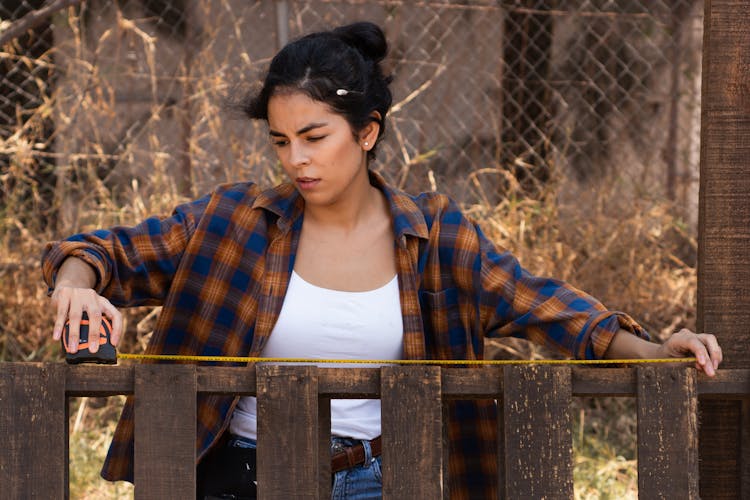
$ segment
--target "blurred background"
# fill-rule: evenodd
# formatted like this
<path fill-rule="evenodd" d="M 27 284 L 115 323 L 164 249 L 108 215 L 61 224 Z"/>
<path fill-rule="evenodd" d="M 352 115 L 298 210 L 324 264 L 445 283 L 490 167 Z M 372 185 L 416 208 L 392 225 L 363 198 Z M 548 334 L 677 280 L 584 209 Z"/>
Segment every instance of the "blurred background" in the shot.
<path fill-rule="evenodd" d="M 52 315 L 38 266 L 43 243 L 97 227 L 135 223 L 149 215 L 168 214 L 176 204 L 205 194 L 216 184 L 250 179 L 268 187 L 285 179 L 269 147 L 264 123 L 251 123 L 230 106 L 257 87 L 271 57 L 286 42 L 306 33 L 360 20 L 376 21 L 385 30 L 391 49 L 384 66 L 393 77 L 394 104 L 375 168 L 393 184 L 413 193 L 435 190 L 451 194 L 498 245 L 511 249 L 529 271 L 564 279 L 596 296 L 609 307 L 631 313 L 659 340 L 680 327 L 695 328 L 697 219 L 703 1 L 697 0 L 74 0 L 3 0 L 0 6 L 0 318 L 0 361 L 60 361 L 60 347 L 51 340 Z M 634 401 L 614 398 L 593 400 L 575 399 L 575 489 L 577 498 L 636 498 Z M 100 481 L 97 476 L 121 402 L 118 398 L 71 398 L 71 498 L 118 498 L 132 496 L 132 488 Z M 123 352 L 140 352 L 147 342 L 159 308 L 128 309 Z M 554 358 L 557 354 L 518 340 L 488 340 L 488 351 L 493 358 Z"/>

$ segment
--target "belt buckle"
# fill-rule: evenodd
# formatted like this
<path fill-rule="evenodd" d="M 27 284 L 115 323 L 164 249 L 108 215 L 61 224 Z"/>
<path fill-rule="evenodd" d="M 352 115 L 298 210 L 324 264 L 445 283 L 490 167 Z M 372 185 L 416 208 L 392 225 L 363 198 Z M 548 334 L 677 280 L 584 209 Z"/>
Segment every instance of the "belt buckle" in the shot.
<path fill-rule="evenodd" d="M 331 445 L 331 454 L 333 455 L 344 452 L 347 447 L 343 444 L 339 442 L 333 442 Z"/>

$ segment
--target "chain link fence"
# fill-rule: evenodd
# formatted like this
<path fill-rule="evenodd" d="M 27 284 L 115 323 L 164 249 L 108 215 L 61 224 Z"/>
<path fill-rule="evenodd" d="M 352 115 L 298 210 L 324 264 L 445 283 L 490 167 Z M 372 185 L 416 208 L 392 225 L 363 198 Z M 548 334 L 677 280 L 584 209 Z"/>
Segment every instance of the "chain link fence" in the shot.
<path fill-rule="evenodd" d="M 246 121 L 227 108 L 226 102 L 255 87 L 274 52 L 287 41 L 302 34 L 357 20 L 371 20 L 384 27 L 392 48 L 386 66 L 394 76 L 394 102 L 388 134 L 375 167 L 396 184 L 410 191 L 438 189 L 463 200 L 493 203 L 517 189 L 531 196 L 556 172 L 581 181 L 607 175 L 639 180 L 686 204 L 696 186 L 699 144 L 702 1 L 696 0 L 176 0 L 60 1 L 2 1 L 0 12 L 0 204 L 24 228 L 36 217 L 42 226 L 53 219 L 65 229 L 79 225 L 84 204 L 123 200 L 129 217 L 169 209 L 176 198 L 199 195 L 218 182 L 248 178 L 269 184 L 282 179 L 262 125 Z"/>
<path fill-rule="evenodd" d="M 409 192 L 438 189 L 468 204 L 480 202 L 487 207 L 513 196 L 537 196 L 547 183 L 564 176 L 565 184 L 555 194 L 575 201 L 575 193 L 604 179 L 630 191 L 646 189 L 674 200 L 696 218 L 698 176 L 703 0 L 1 0 L 0 15 L 0 284 L 6 284 L 0 308 L 10 320 L 0 327 L 0 359 L 40 359 L 48 350 L 48 309 L 42 286 L 37 288 L 39 242 L 85 229 L 134 222 L 154 213 L 168 213 L 179 201 L 205 193 L 220 182 L 250 179 L 269 186 L 284 178 L 269 146 L 265 125 L 248 121 L 226 105 L 256 87 L 272 56 L 284 43 L 304 33 L 358 20 L 370 20 L 383 26 L 392 49 L 385 66 L 393 76 L 394 101 L 386 137 L 373 167 Z M 554 238 L 540 239 L 538 256 L 515 254 L 534 271 L 539 260 L 555 266 L 555 276 L 580 282 L 598 298 L 609 292 L 616 307 L 657 325 L 660 317 L 679 325 L 692 317 L 694 274 L 659 269 L 661 245 L 643 237 L 642 221 L 631 221 L 602 235 L 588 227 L 574 228 L 569 239 L 590 242 L 579 249 L 579 259 Z M 586 426 L 612 416 L 618 451 L 633 443 L 633 419 L 619 418 L 633 407 L 619 400 L 587 414 Z M 129 313 L 131 351 L 143 350 L 159 309 Z M 592 459 L 582 472 L 603 480 L 592 485 L 593 494 L 601 494 L 608 476 Z M 88 454 L 94 446 L 80 437 L 71 443 L 72 458 Z M 613 262 L 606 257 L 622 240 L 633 243 Z M 540 357 L 513 343 L 512 357 Z M 107 496 L 102 490 L 88 497 L 123 498 L 121 489 Z M 83 482 L 74 465 L 70 483 Z M 527 238 L 521 217 L 517 239 Z M 617 273 L 620 262 L 627 262 L 627 273 Z M 17 334 L 34 326 L 36 336 Z"/>

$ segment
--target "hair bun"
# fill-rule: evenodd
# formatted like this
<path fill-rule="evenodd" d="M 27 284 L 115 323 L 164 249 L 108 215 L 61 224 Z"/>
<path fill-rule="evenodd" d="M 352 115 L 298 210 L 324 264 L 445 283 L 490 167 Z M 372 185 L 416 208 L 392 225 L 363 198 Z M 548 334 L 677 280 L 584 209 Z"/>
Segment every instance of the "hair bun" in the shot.
<path fill-rule="evenodd" d="M 334 29 L 333 33 L 346 43 L 359 51 L 365 58 L 380 62 L 385 58 L 388 48 L 385 36 L 381 28 L 375 24 L 368 22 L 358 22 Z"/>

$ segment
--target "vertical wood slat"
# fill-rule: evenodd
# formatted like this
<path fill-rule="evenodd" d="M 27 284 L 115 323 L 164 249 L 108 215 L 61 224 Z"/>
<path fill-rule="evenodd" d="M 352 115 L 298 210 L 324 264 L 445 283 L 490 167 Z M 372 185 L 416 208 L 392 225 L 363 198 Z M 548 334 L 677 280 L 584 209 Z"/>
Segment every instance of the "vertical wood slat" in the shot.
<path fill-rule="evenodd" d="M 196 432 L 196 410 L 197 381 L 195 365 L 138 365 L 135 369 L 134 395 L 135 399 L 134 415 L 135 435 L 135 495 L 136 499 L 195 498 Z"/>
<path fill-rule="evenodd" d="M 279 366 L 261 365 L 256 368 L 257 377 L 258 425 L 258 497 L 271 500 L 316 498 L 320 479 L 319 470 L 319 448 L 320 436 L 318 428 L 318 387 L 317 368 L 312 366 Z"/>
<path fill-rule="evenodd" d="M 386 366 L 381 369 L 381 397 L 383 457 L 383 499 L 427 498 L 436 499 L 442 498 L 443 480 L 443 416 L 441 400 L 441 373 L 439 367 L 425 366 Z"/>
<path fill-rule="evenodd" d="M 65 395 L 65 366 L 60 364 L 0 363 L 0 435 L 3 441 L 0 456 L 0 497 L 5 498 L 68 498 L 67 480 L 68 460 L 67 403 Z"/>
<path fill-rule="evenodd" d="M 572 399 L 571 371 L 569 367 L 530 365 L 504 367 L 503 406 L 505 457 L 505 498 L 512 499 L 545 498 L 573 498 L 573 466 L 570 404 Z"/>
<path fill-rule="evenodd" d="M 449 447 L 450 439 L 449 435 L 450 417 L 450 406 L 447 401 L 444 401 L 442 407 L 442 433 L 443 451 L 442 462 L 443 466 L 442 483 L 442 492 L 443 490 L 442 500 L 450 500 L 450 485 L 449 462 Z"/>
<path fill-rule="evenodd" d="M 747 0 L 705 0 L 701 110 L 701 140 L 698 257 L 698 296 L 697 329 L 717 334 L 723 350 L 725 368 L 745 368 L 750 367 L 750 267 L 750 181 L 750 32 Z M 738 438 L 742 431 L 742 407 L 739 401 L 704 401 L 700 402 L 701 425 L 700 432 L 700 493 L 703 498 L 720 499 L 750 498 L 750 449 Z"/>
<path fill-rule="evenodd" d="M 640 498 L 667 498 L 698 499 L 698 438 L 696 372 L 692 367 L 663 367 L 658 369 L 652 366 L 641 366 L 637 368 L 638 444 L 638 485 Z"/>
<path fill-rule="evenodd" d="M 498 499 L 503 500 L 506 498 L 506 454 L 505 429 L 505 413 L 504 409 L 505 393 L 504 388 L 502 394 L 497 401 L 497 471 Z M 500 367 L 500 373 L 501 383 L 504 383 L 504 370 Z"/>
<path fill-rule="evenodd" d="M 321 397 L 318 401 L 318 427 L 319 481 L 318 498 L 330 498 L 332 485 L 331 482 L 331 425 L 331 398 L 325 397 Z"/>
<path fill-rule="evenodd" d="M 747 497 L 750 493 L 750 473 L 747 472 L 750 467 L 750 398 L 746 398 L 741 401 L 740 420 L 741 435 L 739 440 L 740 444 L 740 449 L 745 451 L 740 458 L 740 468 L 743 472 L 740 487 L 740 491 Z"/>

